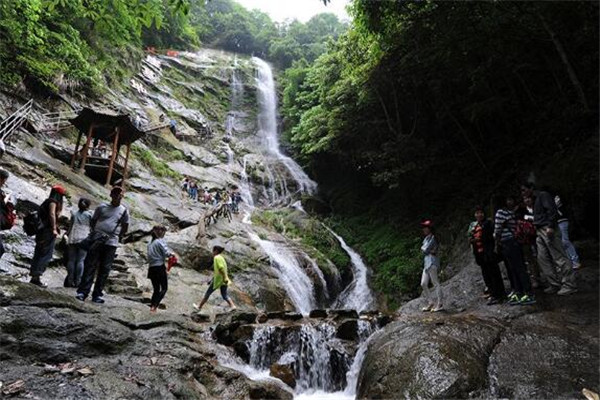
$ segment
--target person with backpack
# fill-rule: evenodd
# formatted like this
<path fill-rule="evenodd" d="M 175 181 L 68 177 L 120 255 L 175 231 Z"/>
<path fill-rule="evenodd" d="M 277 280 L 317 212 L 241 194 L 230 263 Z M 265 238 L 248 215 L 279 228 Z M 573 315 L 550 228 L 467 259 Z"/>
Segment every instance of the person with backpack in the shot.
<path fill-rule="evenodd" d="M 511 286 L 512 291 L 509 295 L 508 305 L 528 305 L 535 304 L 536 301 L 531 291 L 531 285 L 523 259 L 521 247 L 516 240 L 516 233 L 517 221 L 515 213 L 515 199 L 511 196 L 505 197 L 505 205 L 496 212 L 494 225 L 495 251 L 502 254 Z"/>
<path fill-rule="evenodd" d="M 228 287 L 231 282 L 228 275 L 227 264 L 222 254 L 225 249 L 221 246 L 214 246 L 212 251 L 213 255 L 213 265 L 214 275 L 208 284 L 208 288 L 200 304 L 193 304 L 194 308 L 200 311 L 209 298 L 212 293 L 218 289 L 220 289 L 221 295 L 231 308 L 235 309 L 236 307 L 232 300 L 228 297 Z"/>
<path fill-rule="evenodd" d="M 40 206 L 38 213 L 39 221 L 39 227 L 35 235 L 35 248 L 33 257 L 30 268 L 31 283 L 46 289 L 47 285 L 41 282 L 41 278 L 53 256 L 55 242 L 60 233 L 58 225 L 58 220 L 63 208 L 63 201 L 66 194 L 66 189 L 60 185 L 56 185 L 51 188 L 49 196 Z"/>
<path fill-rule="evenodd" d="M 557 223 L 560 233 L 562 244 L 572 264 L 572 268 L 576 270 L 582 267 L 579 256 L 574 246 L 571 242 L 569 238 L 569 220 L 567 215 L 566 208 L 561 198 L 557 194 L 554 198 L 557 209 L 558 215 Z"/>
<path fill-rule="evenodd" d="M 8 172 L 0 168 L 0 230 L 7 230 L 11 229 L 14 225 L 16 221 L 16 215 L 14 210 L 14 206 L 11 200 L 9 195 L 4 192 L 3 188 L 9 176 Z M 0 236 L 0 259 L 6 251 L 3 244 L 2 236 Z"/>
<path fill-rule="evenodd" d="M 88 242 L 89 250 L 84 265 L 83 277 L 77 290 L 76 298 L 82 302 L 88 297 L 93 284 L 92 301 L 101 304 L 105 302 L 103 298 L 103 289 L 112 267 L 118 245 L 128 230 L 129 222 L 129 214 L 127 208 L 121 204 L 123 196 L 123 189 L 115 185 L 110 192 L 111 202 L 102 204 L 96 208 L 91 221 L 91 233 L 80 245 Z M 95 280 L 97 267 L 99 269 Z"/>
<path fill-rule="evenodd" d="M 533 207 L 534 201 L 531 197 L 523 197 L 523 203 L 519 208 L 517 214 L 516 240 L 521 245 L 524 258 L 530 278 L 532 286 L 532 288 L 537 289 L 540 284 L 540 272 L 537 262 L 536 231 L 533 223 L 534 221 Z"/>
<path fill-rule="evenodd" d="M 78 210 L 72 210 L 68 233 L 68 241 L 67 239 L 68 249 L 67 276 L 65 282 L 65 287 L 78 287 L 82 278 L 84 267 L 84 263 L 87 253 L 87 251 L 78 245 L 89 235 L 91 228 L 92 213 L 89 209 L 91 201 L 85 198 L 81 198 L 78 203 Z"/>
<path fill-rule="evenodd" d="M 434 235 L 433 226 L 433 221 L 427 220 L 421 223 L 424 239 L 421 248 L 424 258 L 424 268 L 422 273 L 421 282 L 423 297 L 427 300 L 428 304 L 421 310 L 425 312 L 429 311 L 434 312 L 438 312 L 444 310 L 442 302 L 443 297 L 441 285 L 438 276 L 440 265 L 440 261 L 438 255 L 439 245 Z M 429 288 L 430 280 L 433 284 L 435 289 L 437 300 L 434 305 Z"/>
<path fill-rule="evenodd" d="M 476 206 L 474 211 L 475 221 L 469 226 L 469 242 L 472 248 L 476 263 L 481 267 L 482 274 L 484 282 L 489 292 L 489 296 L 488 305 L 498 304 L 506 298 L 504 284 L 498 263 L 498 257 L 495 252 L 494 229 L 493 223 L 485 217 L 484 207 Z"/>
<path fill-rule="evenodd" d="M 560 238 L 556 233 L 558 216 L 558 211 L 553 197 L 549 192 L 535 190 L 535 185 L 529 181 L 521 185 L 521 192 L 524 197 L 535 197 L 534 210 L 534 225 L 536 229 L 537 260 L 541 270 L 549 286 L 543 292 L 549 294 L 568 295 L 577 292 L 577 287 L 575 275 L 572 265 L 561 242 Z"/>
<path fill-rule="evenodd" d="M 147 247 L 147 258 L 149 266 L 148 273 L 148 278 L 152 281 L 153 293 L 151 300 L 150 307 L 150 312 L 156 312 L 160 303 L 164 297 L 168 289 L 168 281 L 167 276 L 168 270 L 164 262 L 168 258 L 174 257 L 174 253 L 169 249 L 164 240 L 164 238 L 167 228 L 161 225 L 157 225 L 152 229 L 151 234 L 152 238 Z"/>

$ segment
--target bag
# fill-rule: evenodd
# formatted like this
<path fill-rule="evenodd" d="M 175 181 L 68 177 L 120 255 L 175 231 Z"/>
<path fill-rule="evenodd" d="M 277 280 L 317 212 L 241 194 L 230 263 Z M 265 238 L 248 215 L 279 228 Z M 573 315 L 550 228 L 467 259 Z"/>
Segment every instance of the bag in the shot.
<path fill-rule="evenodd" d="M 8 230 L 12 228 L 16 222 L 16 214 L 12 203 L 4 203 L 0 205 L 0 230 Z"/>
<path fill-rule="evenodd" d="M 76 244 L 79 248 L 88 251 L 88 252 L 94 250 L 99 246 L 106 243 L 110 237 L 110 235 L 103 232 L 97 231 L 92 231 L 87 237 L 80 242 Z M 124 210 L 117 222 L 113 231 L 113 234 L 117 229 L 127 210 Z"/>
<path fill-rule="evenodd" d="M 24 217 L 23 222 L 24 220 L 23 229 L 28 236 L 32 236 L 36 235 L 41 228 L 42 223 L 41 222 L 38 211 L 32 211 Z"/>
<path fill-rule="evenodd" d="M 515 232 L 515 238 L 518 243 L 523 244 L 533 244 L 536 236 L 536 230 L 534 224 L 530 221 L 522 220 L 518 220 Z"/>
<path fill-rule="evenodd" d="M 93 250 L 102 244 L 106 243 L 109 239 L 109 235 L 105 233 L 98 231 L 93 231 L 84 239 L 75 245 L 79 248 L 88 252 Z"/>

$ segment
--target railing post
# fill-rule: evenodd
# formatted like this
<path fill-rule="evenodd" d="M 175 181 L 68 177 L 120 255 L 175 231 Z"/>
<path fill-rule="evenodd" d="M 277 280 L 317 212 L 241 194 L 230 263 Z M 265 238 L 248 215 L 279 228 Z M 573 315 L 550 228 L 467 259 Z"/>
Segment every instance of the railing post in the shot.
<path fill-rule="evenodd" d="M 83 151 L 83 155 L 81 163 L 79 167 L 79 172 L 83 171 L 84 170 L 88 155 L 90 144 L 93 136 L 93 132 L 94 124 L 90 124 L 90 126 L 88 132 L 87 140 L 82 151 Z"/>
<path fill-rule="evenodd" d="M 116 132 L 113 144 L 113 149 L 109 166 L 109 169 L 107 175 L 106 185 L 109 187 L 112 176 L 114 167 L 114 163 L 117 156 L 118 150 L 118 146 L 119 136 L 120 130 L 118 126 L 114 128 Z"/>

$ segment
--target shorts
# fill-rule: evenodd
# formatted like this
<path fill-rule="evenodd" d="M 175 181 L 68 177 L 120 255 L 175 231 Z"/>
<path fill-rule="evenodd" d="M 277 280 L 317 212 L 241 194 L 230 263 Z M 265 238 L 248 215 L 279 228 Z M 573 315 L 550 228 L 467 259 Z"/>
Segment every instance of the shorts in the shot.
<path fill-rule="evenodd" d="M 222 297 L 225 301 L 229 301 L 228 292 L 228 286 L 226 285 L 221 285 L 220 288 L 221 295 Z M 214 289 L 212 279 L 209 284 L 208 288 L 204 296 L 204 300 L 207 301 L 210 296 L 216 289 Z"/>

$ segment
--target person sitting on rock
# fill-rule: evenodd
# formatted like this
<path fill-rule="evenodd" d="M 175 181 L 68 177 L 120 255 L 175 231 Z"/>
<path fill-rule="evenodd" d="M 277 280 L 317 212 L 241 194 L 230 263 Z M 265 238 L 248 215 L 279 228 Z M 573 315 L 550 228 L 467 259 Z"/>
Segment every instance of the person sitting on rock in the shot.
<path fill-rule="evenodd" d="M 175 254 L 169 249 L 164 240 L 164 238 L 167 228 L 161 225 L 156 225 L 151 232 L 152 239 L 147 248 L 147 258 L 149 266 L 148 273 L 148 278 L 152 281 L 153 293 L 151 300 L 150 307 L 150 312 L 156 312 L 161 301 L 164 297 L 168 289 L 167 269 L 165 265 L 165 260 Z"/>
<path fill-rule="evenodd" d="M 434 235 L 433 228 L 433 221 L 427 220 L 421 223 L 423 231 L 424 239 L 421 248 L 421 250 L 424 256 L 424 268 L 422 273 L 421 284 L 424 296 L 428 302 L 427 306 L 421 310 L 425 312 L 427 311 L 438 312 L 443 310 L 442 298 L 443 298 L 441 285 L 439 281 L 438 274 L 440 267 L 439 257 L 437 255 L 439 249 L 439 245 Z M 429 282 L 431 281 L 435 287 L 437 302 L 434 304 L 431 299 L 431 294 L 429 288 Z"/>
<path fill-rule="evenodd" d="M 107 204 L 103 204 L 97 207 L 92 218 L 91 225 L 92 231 L 102 233 L 106 236 L 106 240 L 101 243 L 90 251 L 87 256 L 84 265 L 84 271 L 82 279 L 77 291 L 76 298 L 82 302 L 86 299 L 95 280 L 94 289 L 92 295 L 92 302 L 102 304 L 106 301 L 102 298 L 104 286 L 111 270 L 119 242 L 126 233 L 129 225 L 129 214 L 127 208 L 120 203 L 123 197 L 123 189 L 118 186 L 114 186 L 110 192 L 111 202 Z M 96 278 L 96 268 L 99 267 L 98 273 Z"/>
<path fill-rule="evenodd" d="M 40 227 L 35 237 L 35 248 L 33 258 L 31 262 L 30 272 L 31 278 L 30 283 L 43 288 L 48 286 L 41 282 L 41 278 L 53 256 L 55 242 L 60 232 L 58 225 L 59 217 L 62 211 L 64 197 L 66 194 L 66 189 L 59 185 L 54 185 L 51 190 L 49 196 L 40 206 L 39 211 Z"/>
<path fill-rule="evenodd" d="M 506 296 L 503 280 L 498 264 L 497 255 L 494 250 L 495 244 L 493 235 L 494 231 L 493 223 L 485 218 L 483 207 L 477 205 L 474 212 L 475 220 L 471 225 L 469 229 L 469 242 L 472 248 L 476 263 L 481 267 L 482 274 L 485 284 L 489 291 L 490 297 L 487 304 L 492 305 L 501 302 Z"/>
<path fill-rule="evenodd" d="M 77 245 L 88 236 L 91 228 L 91 224 L 92 214 L 89 210 L 90 204 L 90 200 L 85 198 L 81 198 L 78 203 L 78 210 L 72 210 L 68 233 L 68 252 L 67 275 L 65 282 L 65 287 L 78 287 L 81 281 L 84 267 L 84 262 L 88 251 Z"/>
<path fill-rule="evenodd" d="M 236 307 L 232 300 L 228 297 L 228 286 L 231 282 L 228 276 L 227 269 L 227 264 L 222 254 L 224 252 L 224 248 L 220 246 L 214 246 L 212 251 L 213 253 L 213 263 L 214 275 L 210 282 L 204 297 L 199 305 L 193 304 L 194 308 L 201 310 L 204 305 L 208 300 L 210 296 L 215 290 L 220 289 L 221 295 L 231 308 L 235 309 Z"/>

